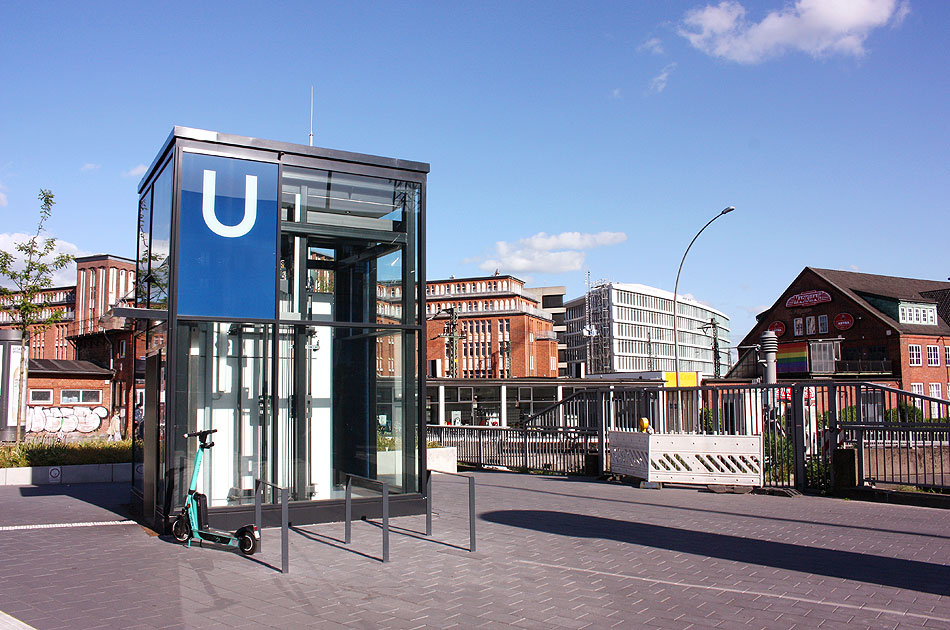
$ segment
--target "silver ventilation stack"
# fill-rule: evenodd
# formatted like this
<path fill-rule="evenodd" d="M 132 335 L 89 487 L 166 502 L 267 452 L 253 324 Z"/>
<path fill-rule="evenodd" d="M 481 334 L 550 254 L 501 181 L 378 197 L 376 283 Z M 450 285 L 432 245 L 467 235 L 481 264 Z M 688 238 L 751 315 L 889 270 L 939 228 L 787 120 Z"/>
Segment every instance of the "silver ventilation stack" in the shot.
<path fill-rule="evenodd" d="M 777 373 L 776 358 L 778 346 L 777 336 L 772 330 L 767 330 L 760 336 L 760 345 L 763 362 L 763 380 L 765 384 L 773 384 L 777 382 Z"/>

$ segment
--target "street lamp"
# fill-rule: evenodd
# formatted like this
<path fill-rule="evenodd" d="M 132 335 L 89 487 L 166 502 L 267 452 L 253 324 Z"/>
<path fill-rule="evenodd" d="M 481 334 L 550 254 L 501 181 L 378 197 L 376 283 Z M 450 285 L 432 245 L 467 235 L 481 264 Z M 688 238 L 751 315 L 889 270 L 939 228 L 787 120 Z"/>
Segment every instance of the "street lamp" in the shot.
<path fill-rule="evenodd" d="M 675 385 L 678 389 L 680 385 L 679 373 L 678 331 L 677 316 L 677 305 L 678 285 L 682 268 L 689 250 L 702 232 L 712 223 L 720 217 L 733 211 L 735 207 L 729 206 L 724 209 L 705 224 L 693 238 L 684 253 L 678 269 L 674 288 L 673 309 L 674 339 L 674 357 Z M 677 421 L 680 415 L 679 405 L 677 405 Z"/>

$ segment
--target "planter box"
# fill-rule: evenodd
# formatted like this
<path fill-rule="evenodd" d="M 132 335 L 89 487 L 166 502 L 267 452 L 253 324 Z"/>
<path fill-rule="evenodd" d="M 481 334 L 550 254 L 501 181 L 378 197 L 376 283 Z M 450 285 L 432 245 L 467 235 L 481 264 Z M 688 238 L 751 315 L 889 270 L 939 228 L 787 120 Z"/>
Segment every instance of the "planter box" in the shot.
<path fill-rule="evenodd" d="M 458 473 L 457 464 L 457 447 L 442 447 L 440 448 L 428 448 L 426 451 L 427 469 L 435 471 L 454 473 Z"/>
<path fill-rule="evenodd" d="M 609 435 L 610 455 L 610 471 L 643 479 L 649 482 L 657 482 L 753 486 L 762 486 L 761 436 L 753 436 L 670 434 L 654 434 L 611 431 Z"/>
<path fill-rule="evenodd" d="M 43 485 L 65 483 L 98 483 L 131 482 L 131 462 L 123 464 L 104 464 L 30 467 L 0 468 L 0 485 Z"/>

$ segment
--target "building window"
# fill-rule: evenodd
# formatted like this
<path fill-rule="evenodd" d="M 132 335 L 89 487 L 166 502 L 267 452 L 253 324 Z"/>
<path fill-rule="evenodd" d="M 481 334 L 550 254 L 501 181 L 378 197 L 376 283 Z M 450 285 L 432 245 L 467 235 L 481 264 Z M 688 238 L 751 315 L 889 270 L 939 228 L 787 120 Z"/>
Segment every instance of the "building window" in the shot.
<path fill-rule="evenodd" d="M 908 344 L 908 350 L 909 366 L 922 366 L 922 358 L 921 345 L 913 344 Z"/>
<path fill-rule="evenodd" d="M 938 399 L 942 398 L 942 387 L 941 383 L 931 383 L 929 386 L 929 396 Z M 939 403 L 931 402 L 931 417 L 936 418 L 943 415 L 940 408 L 942 405 Z"/>
<path fill-rule="evenodd" d="M 828 333 L 828 315 L 824 314 L 818 316 L 818 330 L 819 334 L 824 334 Z"/>
<path fill-rule="evenodd" d="M 53 394 L 51 389 L 29 389 L 29 400 L 30 404 L 51 404 L 53 400 Z"/>
<path fill-rule="evenodd" d="M 940 359 L 939 346 L 933 345 L 928 345 L 927 348 L 928 366 L 934 367 L 940 365 Z"/>
<path fill-rule="evenodd" d="M 65 389 L 61 391 L 60 404 L 101 404 L 101 398 L 102 394 L 101 390 L 81 390 L 73 389 L 67 390 Z"/>
<path fill-rule="evenodd" d="M 804 333 L 803 318 L 795 318 L 793 321 L 793 332 L 794 336 L 802 336 Z"/>

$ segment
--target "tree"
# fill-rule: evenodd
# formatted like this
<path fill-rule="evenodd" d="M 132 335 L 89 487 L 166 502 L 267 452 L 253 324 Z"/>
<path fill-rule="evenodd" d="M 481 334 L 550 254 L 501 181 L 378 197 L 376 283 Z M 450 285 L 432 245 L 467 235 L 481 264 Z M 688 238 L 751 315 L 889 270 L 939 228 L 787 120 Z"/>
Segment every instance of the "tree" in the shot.
<path fill-rule="evenodd" d="M 56 238 L 41 238 L 55 202 L 53 193 L 46 189 L 41 189 L 37 199 L 42 203 L 35 234 L 25 241 L 14 245 L 15 250 L 19 252 L 22 265 L 17 265 L 17 254 L 0 250 L 0 281 L 8 281 L 12 288 L 0 286 L 0 295 L 3 299 L 3 308 L 11 314 L 14 328 L 21 332 L 21 341 L 19 403 L 17 409 L 16 439 L 19 444 L 22 438 L 23 414 L 27 392 L 27 375 L 28 347 L 31 334 L 41 333 L 61 319 L 62 311 L 47 311 L 51 302 L 44 297 L 43 290 L 53 286 L 53 273 L 67 266 L 73 259 L 72 255 L 62 253 L 53 255 L 56 245 Z"/>

